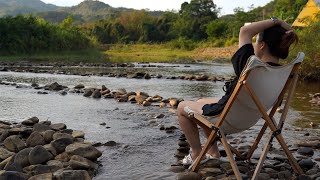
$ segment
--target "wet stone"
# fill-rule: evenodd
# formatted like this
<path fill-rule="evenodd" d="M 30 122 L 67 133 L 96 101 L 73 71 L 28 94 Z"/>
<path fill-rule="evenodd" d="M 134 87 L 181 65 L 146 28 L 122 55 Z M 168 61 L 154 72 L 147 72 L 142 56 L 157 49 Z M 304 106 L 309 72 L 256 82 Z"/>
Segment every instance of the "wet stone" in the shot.
<path fill-rule="evenodd" d="M 51 173 L 43 173 L 45 174 L 41 174 L 30 177 L 28 180 L 52 180 L 53 178 L 53 174 Z"/>
<path fill-rule="evenodd" d="M 53 157 L 54 156 L 50 153 L 43 147 L 39 145 L 35 147 L 30 151 L 28 158 L 29 158 L 30 165 L 31 164 L 39 164 L 49 161 L 47 160 L 51 160 Z"/>
<path fill-rule="evenodd" d="M 185 171 L 186 169 L 182 166 L 171 166 L 169 170 L 172 172 L 176 173 L 180 173 Z"/>
<path fill-rule="evenodd" d="M 299 164 L 301 168 L 305 169 L 309 169 L 313 168 L 313 167 L 315 163 L 310 159 L 304 159 L 300 161 Z"/>
<path fill-rule="evenodd" d="M 43 137 L 38 131 L 34 131 L 28 138 L 26 141 L 26 145 L 29 147 L 33 147 L 37 145 L 44 145 L 45 143 L 45 141 Z"/>
<path fill-rule="evenodd" d="M 200 180 L 202 179 L 200 175 L 198 173 L 192 172 L 185 172 L 183 173 L 179 173 L 176 178 L 178 180 Z"/>
<path fill-rule="evenodd" d="M 38 123 L 33 126 L 33 131 L 35 131 L 42 132 L 47 130 L 51 130 L 51 129 L 48 125 L 44 124 L 43 124 Z"/>
<path fill-rule="evenodd" d="M 28 175 L 25 174 L 25 173 L 13 171 L 0 171 L 0 179 L 3 180 L 28 180 Z"/>
<path fill-rule="evenodd" d="M 22 150 L 16 154 L 14 158 L 14 162 L 18 164 L 23 168 L 30 165 L 29 158 L 29 154 L 33 148 L 26 148 Z"/>
<path fill-rule="evenodd" d="M 57 130 L 60 130 L 66 129 L 67 126 L 63 123 L 55 123 L 57 124 L 52 124 L 50 125 L 51 129 L 59 131 Z"/>
<path fill-rule="evenodd" d="M 65 150 L 69 155 L 79 155 L 86 158 L 94 161 L 95 160 L 102 155 L 102 153 L 94 147 L 90 145 L 78 143 L 74 143 L 69 145 L 68 145 Z"/>
<path fill-rule="evenodd" d="M 37 117 L 33 117 L 31 118 L 30 118 L 21 122 L 21 124 L 29 126 L 31 126 L 39 122 L 39 119 Z"/>
<path fill-rule="evenodd" d="M 6 159 L 14 154 L 15 153 L 11 152 L 4 148 L 0 147 L 0 162 Z"/>
<path fill-rule="evenodd" d="M 303 148 L 299 148 L 297 152 L 302 155 L 309 156 L 313 156 L 314 152 L 312 148 L 306 147 L 301 147 Z"/>
<path fill-rule="evenodd" d="M 53 174 L 55 178 L 53 179 L 60 180 L 72 179 L 81 180 L 91 180 L 91 178 L 88 173 L 87 171 L 83 170 L 59 170 L 53 173 Z"/>
<path fill-rule="evenodd" d="M 290 171 L 286 170 L 287 171 L 283 171 L 279 172 L 278 177 L 280 179 L 291 179 L 292 175 L 292 173 Z"/>
<path fill-rule="evenodd" d="M 105 143 L 104 142 L 104 146 L 116 146 L 118 144 L 114 141 L 109 141 Z"/>
<path fill-rule="evenodd" d="M 4 146 L 10 151 L 14 152 L 18 152 L 23 149 L 25 148 L 25 144 L 18 136 L 14 135 L 7 137 L 4 141 Z"/>
<path fill-rule="evenodd" d="M 202 177 L 215 176 L 222 174 L 224 173 L 220 170 L 222 169 L 216 168 L 202 168 L 204 169 L 200 169 L 199 172 L 199 173 Z"/>
<path fill-rule="evenodd" d="M 298 180 L 312 180 L 309 176 L 305 175 L 300 175 L 295 179 Z"/>
<path fill-rule="evenodd" d="M 180 147 L 185 147 L 189 146 L 189 143 L 185 141 L 179 141 L 178 144 Z"/>

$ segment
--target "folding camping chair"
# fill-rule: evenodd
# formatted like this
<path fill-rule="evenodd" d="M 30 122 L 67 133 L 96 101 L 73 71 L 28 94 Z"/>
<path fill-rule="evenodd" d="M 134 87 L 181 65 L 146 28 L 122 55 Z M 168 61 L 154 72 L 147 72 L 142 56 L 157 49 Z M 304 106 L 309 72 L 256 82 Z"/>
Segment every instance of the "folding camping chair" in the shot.
<path fill-rule="evenodd" d="M 244 160 L 249 160 L 257 147 L 265 131 L 269 127 L 271 131 L 259 160 L 252 179 L 257 179 L 264 161 L 275 137 L 277 139 L 287 156 L 289 161 L 292 166 L 294 171 L 299 174 L 303 174 L 303 172 L 288 148 L 281 133 L 291 100 L 293 96 L 298 77 L 297 72 L 298 68 L 304 57 L 304 53 L 300 52 L 295 60 L 288 64 L 283 66 L 271 66 L 261 61 L 255 56 L 251 56 L 240 76 L 237 84 L 223 111 L 215 120 L 215 125 L 207 120 L 211 117 L 206 117 L 197 113 L 188 107 L 184 109 L 195 123 L 204 128 L 212 130 L 201 152 L 189 169 L 196 172 L 201 159 L 206 153 L 213 142 L 220 140 L 225 150 L 235 175 L 238 179 L 242 179 L 235 161 L 233 158 L 233 153 Z M 246 156 L 243 155 L 229 144 L 226 139 L 225 134 L 230 134 L 244 131 L 256 124 L 262 116 L 265 122 L 260 132 L 251 148 Z M 278 124 L 276 122 L 273 116 L 281 103 L 287 91 L 288 91 L 283 111 Z M 271 108 L 271 112 L 267 113 Z"/>

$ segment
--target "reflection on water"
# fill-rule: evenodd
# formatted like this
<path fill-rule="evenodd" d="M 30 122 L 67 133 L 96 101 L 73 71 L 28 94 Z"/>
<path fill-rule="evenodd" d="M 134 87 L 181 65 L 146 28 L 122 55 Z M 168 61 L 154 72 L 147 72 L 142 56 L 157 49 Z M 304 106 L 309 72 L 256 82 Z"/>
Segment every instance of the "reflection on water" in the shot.
<path fill-rule="evenodd" d="M 295 126 L 296 125 L 304 127 L 310 127 L 311 122 L 317 125 L 317 126 L 313 128 L 320 128 L 320 106 L 318 105 L 314 105 L 310 103 L 311 98 L 310 96 L 316 93 L 320 93 L 320 83 L 301 83 L 301 82 L 297 84 L 295 96 L 291 105 L 294 109 L 298 111 L 302 116 L 295 122 Z"/>

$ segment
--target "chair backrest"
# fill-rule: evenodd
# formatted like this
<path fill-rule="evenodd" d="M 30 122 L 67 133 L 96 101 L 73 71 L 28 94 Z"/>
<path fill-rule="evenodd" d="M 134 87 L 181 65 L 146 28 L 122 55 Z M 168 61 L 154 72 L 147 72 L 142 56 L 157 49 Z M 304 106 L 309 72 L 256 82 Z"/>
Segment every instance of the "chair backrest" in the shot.
<path fill-rule="evenodd" d="M 242 76 L 249 74 L 245 82 L 250 85 L 250 86 L 258 97 L 265 109 L 267 110 L 271 109 L 276 102 L 277 102 L 278 98 L 286 83 L 295 64 L 302 62 L 304 57 L 304 53 L 300 52 L 295 60 L 290 63 L 286 65 L 280 66 L 271 66 L 265 63 L 260 60 L 255 56 L 251 56 L 248 61 L 241 75 Z M 254 102 L 251 97 L 245 89 L 246 88 L 241 88 L 225 119 L 225 120 L 221 127 L 225 132 L 232 133 L 240 132 L 249 128 L 256 124 L 262 115 Z"/>

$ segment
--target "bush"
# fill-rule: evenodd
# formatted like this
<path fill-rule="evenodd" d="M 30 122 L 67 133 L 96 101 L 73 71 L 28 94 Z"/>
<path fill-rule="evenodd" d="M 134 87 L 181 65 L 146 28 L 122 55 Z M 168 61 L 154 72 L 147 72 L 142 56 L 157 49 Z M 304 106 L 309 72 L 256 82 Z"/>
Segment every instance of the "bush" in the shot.
<path fill-rule="evenodd" d="M 319 45 L 320 39 L 320 18 L 318 18 L 318 20 L 312 23 L 307 27 L 305 27 L 297 31 L 299 38 L 299 42 L 295 48 L 291 51 L 289 58 L 291 60 L 297 56 L 298 52 L 304 52 L 306 56 L 301 66 L 299 73 L 301 78 L 305 79 L 306 80 L 315 80 L 319 81 L 320 79 L 320 43 Z"/>
<path fill-rule="evenodd" d="M 174 40 L 173 39 L 170 43 L 169 41 L 169 46 L 172 48 L 181 49 L 188 50 L 192 50 L 196 48 L 196 43 L 189 39 L 187 39 L 184 37 L 179 37 L 178 39 Z"/>

